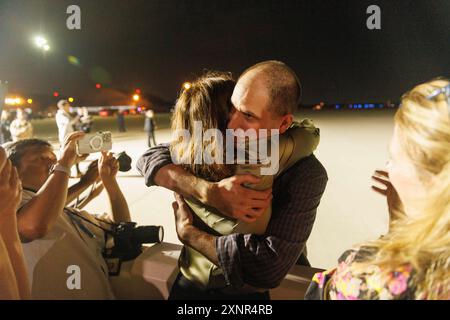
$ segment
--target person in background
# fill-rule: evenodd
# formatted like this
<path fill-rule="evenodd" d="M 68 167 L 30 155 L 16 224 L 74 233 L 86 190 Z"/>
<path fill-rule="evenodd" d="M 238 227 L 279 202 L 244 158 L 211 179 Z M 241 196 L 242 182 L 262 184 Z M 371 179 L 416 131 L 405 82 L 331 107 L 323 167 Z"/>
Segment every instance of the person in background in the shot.
<path fill-rule="evenodd" d="M 390 221 L 388 233 L 379 239 L 365 243 L 345 252 L 339 260 L 339 265 L 335 268 L 315 275 L 306 295 L 306 299 L 434 299 L 450 299 L 450 107 L 450 82 L 446 80 L 434 80 L 417 86 L 402 96 L 400 107 L 395 116 L 395 126 L 389 149 L 390 157 L 385 171 L 376 171 L 373 179 L 385 186 L 381 188 L 373 185 L 374 190 L 387 197 Z"/>
<path fill-rule="evenodd" d="M 81 108 L 82 112 L 80 119 L 81 123 L 81 131 L 86 132 L 84 133 L 89 133 L 91 132 L 91 128 L 93 123 L 92 116 L 89 115 L 89 112 L 87 108 L 85 107 L 83 107 Z"/>
<path fill-rule="evenodd" d="M 32 138 L 33 134 L 33 127 L 30 121 L 28 121 L 26 113 L 21 109 L 17 109 L 17 115 L 15 120 L 13 120 L 10 126 L 10 130 L 13 142 L 14 141 L 15 141 Z"/>
<path fill-rule="evenodd" d="M 75 126 L 79 120 L 79 117 L 72 117 L 70 114 L 70 103 L 66 100 L 60 100 L 57 104 L 58 109 L 56 113 L 55 118 L 58 129 L 58 137 L 60 146 L 63 146 L 66 136 L 75 131 Z"/>
<path fill-rule="evenodd" d="M 10 115 L 9 111 L 5 110 L 3 110 L 1 115 L 0 128 L 0 144 L 3 144 L 12 141 L 12 139 L 10 129 L 11 122 Z"/>
<path fill-rule="evenodd" d="M 22 248 L 17 230 L 17 226 L 16 211 L 20 202 L 22 193 L 22 186 L 16 168 L 11 165 L 11 161 L 7 159 L 4 149 L 0 147 L 0 300 L 13 299 L 28 299 L 30 296 L 30 289 Z"/>
<path fill-rule="evenodd" d="M 155 133 L 154 133 L 156 125 L 155 126 L 154 115 L 154 111 L 150 109 L 145 112 L 145 118 L 144 131 L 146 131 L 148 135 L 148 147 L 152 147 L 152 141 L 155 147 L 157 144 L 155 138 Z"/>
<path fill-rule="evenodd" d="M 57 104 L 58 109 L 55 118 L 58 129 L 58 139 L 61 147 L 62 147 L 66 137 L 77 129 L 77 125 L 80 121 L 80 116 L 72 117 L 70 114 L 70 103 L 66 100 L 60 100 Z M 81 171 L 78 162 L 75 166 L 76 172 L 76 177 L 81 177 Z"/>
<path fill-rule="evenodd" d="M 90 133 L 91 131 L 92 121 L 92 117 L 90 116 L 88 111 L 86 107 L 81 107 L 83 108 L 77 108 L 77 121 L 74 127 L 76 131 L 81 131 L 85 133 Z"/>
<path fill-rule="evenodd" d="M 123 110 L 119 110 L 117 113 L 117 119 L 119 132 L 126 132 L 125 122 L 125 118 Z"/>

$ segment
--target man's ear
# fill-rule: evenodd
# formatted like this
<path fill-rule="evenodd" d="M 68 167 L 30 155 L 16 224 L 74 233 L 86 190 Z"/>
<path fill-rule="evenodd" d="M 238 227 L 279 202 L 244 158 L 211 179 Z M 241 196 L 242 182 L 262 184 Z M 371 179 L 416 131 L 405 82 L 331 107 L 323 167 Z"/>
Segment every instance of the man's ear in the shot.
<path fill-rule="evenodd" d="M 280 134 L 282 134 L 286 132 L 289 128 L 291 125 L 293 121 L 293 116 L 292 114 L 288 114 L 284 116 L 283 115 L 282 120 L 279 129 Z"/>

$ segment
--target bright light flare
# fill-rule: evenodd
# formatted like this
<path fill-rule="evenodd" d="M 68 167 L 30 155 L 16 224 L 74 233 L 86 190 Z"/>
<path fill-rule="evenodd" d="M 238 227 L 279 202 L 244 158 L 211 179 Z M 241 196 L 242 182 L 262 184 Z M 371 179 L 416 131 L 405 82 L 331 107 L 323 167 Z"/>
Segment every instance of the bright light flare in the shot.
<path fill-rule="evenodd" d="M 18 97 L 16 97 L 12 98 L 10 97 L 5 99 L 5 104 L 8 105 L 14 106 L 15 105 L 19 105 L 23 103 L 22 99 Z"/>
<path fill-rule="evenodd" d="M 133 97 L 132 97 L 135 102 L 136 102 L 140 100 L 140 96 L 138 94 L 134 94 Z"/>
<path fill-rule="evenodd" d="M 183 84 L 183 88 L 186 90 L 189 90 L 191 87 L 192 86 L 190 82 L 186 82 Z"/>
<path fill-rule="evenodd" d="M 42 36 L 36 36 L 34 39 L 34 41 L 37 47 L 42 48 L 46 45 L 48 45 L 48 41 Z"/>
<path fill-rule="evenodd" d="M 74 102 L 74 98 L 73 97 L 69 97 L 68 100 L 71 104 L 72 103 Z"/>

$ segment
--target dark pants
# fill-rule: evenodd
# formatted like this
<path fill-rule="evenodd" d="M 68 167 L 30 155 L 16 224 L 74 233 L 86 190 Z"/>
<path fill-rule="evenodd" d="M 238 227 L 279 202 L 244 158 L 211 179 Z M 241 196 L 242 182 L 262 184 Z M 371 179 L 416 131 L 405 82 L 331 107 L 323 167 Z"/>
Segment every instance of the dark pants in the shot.
<path fill-rule="evenodd" d="M 155 136 L 154 131 L 149 131 L 148 134 L 148 147 L 152 147 L 152 140 L 155 147 L 157 144 L 155 138 Z"/>
<path fill-rule="evenodd" d="M 270 296 L 269 291 L 263 292 L 258 292 L 246 294 L 240 294 L 232 295 L 223 293 L 218 290 L 214 290 L 210 289 L 205 291 L 200 289 L 193 283 L 186 278 L 180 273 L 179 273 L 170 293 L 169 300 L 270 300 Z"/>

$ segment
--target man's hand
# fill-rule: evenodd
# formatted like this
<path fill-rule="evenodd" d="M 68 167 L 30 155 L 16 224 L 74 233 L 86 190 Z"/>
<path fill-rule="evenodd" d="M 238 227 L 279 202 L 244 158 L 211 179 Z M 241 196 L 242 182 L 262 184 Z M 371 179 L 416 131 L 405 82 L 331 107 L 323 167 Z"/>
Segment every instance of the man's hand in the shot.
<path fill-rule="evenodd" d="M 189 232 L 189 228 L 193 227 L 193 215 L 190 208 L 186 203 L 181 195 L 174 193 L 175 199 L 176 201 L 172 203 L 173 210 L 174 210 L 176 230 L 179 240 L 183 243 L 187 241 L 188 234 Z"/>
<path fill-rule="evenodd" d="M 373 185 L 372 188 L 373 190 L 382 195 L 386 196 L 389 210 L 390 218 L 390 223 L 394 221 L 400 217 L 404 215 L 404 208 L 400 198 L 397 192 L 394 187 L 390 182 L 388 172 L 381 170 L 376 170 L 372 178 L 376 181 L 384 185 L 387 188 L 383 189 Z"/>
<path fill-rule="evenodd" d="M 7 158 L 4 150 L 0 147 L 0 214 L 0 218 L 8 218 L 15 217 L 17 208 L 21 200 L 22 188 L 21 182 L 18 176 L 16 168 L 12 166 L 11 161 Z"/>
<path fill-rule="evenodd" d="M 92 185 L 92 184 L 100 179 L 98 165 L 98 160 L 96 160 L 91 162 L 85 174 L 81 177 L 80 182 L 85 184 L 88 185 Z"/>
<path fill-rule="evenodd" d="M 76 152 L 76 145 L 77 141 L 83 138 L 85 134 L 84 132 L 73 132 L 65 138 L 64 144 L 61 150 L 61 153 L 59 163 L 67 168 L 71 168 L 75 164 L 87 158 L 87 155 L 78 156 Z"/>
<path fill-rule="evenodd" d="M 119 167 L 119 165 L 118 160 L 114 158 L 112 153 L 102 152 L 102 155 L 99 161 L 99 172 L 101 179 L 103 182 L 103 184 L 107 184 L 114 180 L 118 171 Z"/>
<path fill-rule="evenodd" d="M 174 210 L 176 229 L 179 240 L 184 244 L 192 248 L 201 253 L 217 266 L 219 266 L 219 261 L 216 244 L 216 237 L 197 228 L 193 224 L 193 214 L 191 210 L 184 200 L 182 196 L 176 193 L 175 196 L 176 201 L 172 203 L 173 210 Z"/>
<path fill-rule="evenodd" d="M 216 183 L 212 183 L 208 189 L 206 199 L 207 204 L 218 209 L 221 213 L 244 222 L 249 223 L 256 221 L 268 207 L 270 205 L 272 197 L 272 189 L 261 191 L 252 190 L 243 186 L 244 183 L 257 184 L 261 180 L 253 175 L 236 175 L 222 180 Z"/>

